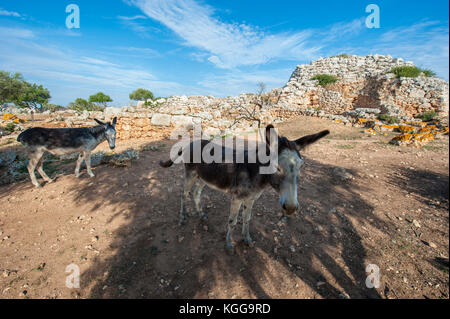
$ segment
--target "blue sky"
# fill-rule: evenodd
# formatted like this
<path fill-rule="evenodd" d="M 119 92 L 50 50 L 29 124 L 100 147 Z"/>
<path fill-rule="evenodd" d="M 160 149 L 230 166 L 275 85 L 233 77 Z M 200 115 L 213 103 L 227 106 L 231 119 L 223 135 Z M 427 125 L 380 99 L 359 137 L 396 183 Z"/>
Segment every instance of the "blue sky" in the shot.
<path fill-rule="evenodd" d="M 101 90 L 113 98 L 112 106 L 123 106 L 129 103 L 128 93 L 139 87 L 150 89 L 158 96 L 183 95 L 202 95 L 225 96 L 256 91 L 257 82 L 265 82 L 269 89 L 283 86 L 296 66 L 318 58 L 344 53 L 365 55 L 373 53 L 388 54 L 415 62 L 418 66 L 432 69 L 441 77 L 448 80 L 449 38 L 449 2 L 441 0 L 415 1 L 378 0 L 362 1 L 275 1 L 261 0 L 257 1 L 157 0 L 115 0 L 107 1 L 1 0 L 0 8 L 0 70 L 22 73 L 28 81 L 42 84 L 50 90 L 53 103 L 65 105 L 79 96 L 85 98 Z M 367 15 L 364 8 L 372 2 L 380 7 L 380 28 L 366 28 L 365 21 Z M 65 22 L 68 15 L 65 10 L 68 4 L 77 4 L 80 10 L 80 29 L 67 29 Z"/>

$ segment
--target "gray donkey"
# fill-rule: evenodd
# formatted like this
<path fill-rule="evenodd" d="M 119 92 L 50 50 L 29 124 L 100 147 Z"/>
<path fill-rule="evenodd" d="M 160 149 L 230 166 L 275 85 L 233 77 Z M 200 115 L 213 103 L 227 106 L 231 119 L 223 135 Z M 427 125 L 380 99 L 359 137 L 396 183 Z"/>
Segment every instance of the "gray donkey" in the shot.
<path fill-rule="evenodd" d="M 189 144 L 189 158 L 183 158 L 185 171 L 185 182 L 181 200 L 180 223 L 184 223 L 186 218 L 185 207 L 185 201 L 195 183 L 196 185 L 193 192 L 193 196 L 196 212 L 203 218 L 207 218 L 200 205 L 201 193 L 205 185 L 231 195 L 230 215 L 228 221 L 228 229 L 226 237 L 226 247 L 230 252 L 234 251 L 232 235 L 241 206 L 243 206 L 243 223 L 242 234 L 246 243 L 252 245 L 252 240 L 249 233 L 249 224 L 251 217 L 252 206 L 268 185 L 278 192 L 280 196 L 280 203 L 284 216 L 292 215 L 298 208 L 297 192 L 299 175 L 299 171 L 304 162 L 299 151 L 330 133 L 328 129 L 316 134 L 305 136 L 293 141 L 277 135 L 273 126 L 269 125 L 265 130 L 265 140 L 266 153 L 272 140 L 272 145 L 278 145 L 277 153 L 278 157 L 277 170 L 271 174 L 261 174 L 260 168 L 265 165 L 258 159 L 249 160 L 250 156 L 245 150 L 243 163 L 236 161 L 236 155 L 232 162 L 212 162 L 206 163 L 202 157 L 200 163 L 193 163 L 194 144 L 200 142 L 202 154 L 204 148 L 212 141 L 204 140 L 195 141 Z M 174 162 L 170 159 L 166 162 L 160 161 L 161 167 L 171 167 Z M 178 156 L 188 152 L 186 148 L 179 151 Z M 222 155 L 226 150 L 222 145 Z"/>
<path fill-rule="evenodd" d="M 53 180 L 47 176 L 43 169 L 44 153 L 49 152 L 55 155 L 62 155 L 76 153 L 80 153 L 76 164 L 75 173 L 76 177 L 80 177 L 80 167 L 84 159 L 86 163 L 87 171 L 90 177 L 94 177 L 91 167 L 90 154 L 101 142 L 107 140 L 111 149 L 115 149 L 115 139 L 116 135 L 115 126 L 118 118 L 114 118 L 112 123 L 107 123 L 94 119 L 99 125 L 94 127 L 66 128 L 46 128 L 36 127 L 28 129 L 21 133 L 17 139 L 22 144 L 27 147 L 30 159 L 27 167 L 32 182 L 36 187 L 40 187 L 34 172 L 36 167 L 38 171 L 45 181 L 52 182 Z"/>

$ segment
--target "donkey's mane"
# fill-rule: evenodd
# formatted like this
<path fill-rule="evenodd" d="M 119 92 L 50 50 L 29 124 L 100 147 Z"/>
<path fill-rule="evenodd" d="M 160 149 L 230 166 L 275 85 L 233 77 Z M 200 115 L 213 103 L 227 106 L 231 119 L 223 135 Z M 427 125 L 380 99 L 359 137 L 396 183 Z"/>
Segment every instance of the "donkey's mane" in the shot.
<path fill-rule="evenodd" d="M 101 125 L 97 125 L 99 126 L 89 127 L 87 128 L 92 135 L 96 137 L 97 137 L 105 132 L 105 127 Z"/>

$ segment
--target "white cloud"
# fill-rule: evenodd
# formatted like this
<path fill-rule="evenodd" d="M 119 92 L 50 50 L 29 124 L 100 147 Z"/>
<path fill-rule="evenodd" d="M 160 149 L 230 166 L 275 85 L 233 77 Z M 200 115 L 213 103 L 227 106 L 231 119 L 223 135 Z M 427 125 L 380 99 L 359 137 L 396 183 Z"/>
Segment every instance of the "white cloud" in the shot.
<path fill-rule="evenodd" d="M 0 16 L 9 16 L 16 17 L 20 17 L 22 16 L 18 13 L 13 11 L 9 11 L 1 9 L 0 10 Z"/>
<path fill-rule="evenodd" d="M 275 60 L 295 60 L 312 58 L 319 51 L 320 46 L 312 46 L 306 42 L 311 36 L 311 29 L 293 33 L 266 34 L 253 27 L 242 24 L 227 24 L 214 17 L 212 8 L 208 6 L 202 6 L 192 0 L 132 0 L 128 2 L 141 9 L 145 14 L 169 28 L 185 41 L 186 45 L 202 50 L 209 53 L 208 61 L 221 68 L 233 68 L 238 66 L 253 65 L 264 63 Z"/>
<path fill-rule="evenodd" d="M 138 87 L 147 87 L 161 95 L 170 94 L 175 90 L 180 91 L 181 85 L 175 82 L 159 80 L 155 75 L 134 65 L 129 65 L 125 63 L 117 64 L 102 58 L 95 57 L 90 54 L 80 56 L 79 52 L 73 52 L 59 47 L 53 47 L 49 45 L 42 45 L 34 41 L 11 37 L 0 37 L 0 46 L 9 50 L 0 50 L 0 66 L 6 71 L 23 73 L 27 80 L 38 79 L 38 82 L 49 88 L 53 96 L 58 97 L 55 103 L 66 104 L 80 96 L 81 92 L 89 92 L 94 93 L 99 90 L 105 91 L 114 99 L 117 106 L 121 106 L 121 103 L 127 103 L 129 92 Z"/>
<path fill-rule="evenodd" d="M 12 38 L 10 37 L 18 38 L 31 39 L 35 37 L 35 35 L 33 31 L 26 29 L 20 28 L 0 27 L 0 35 L 1 37 L 5 37 Z"/>
<path fill-rule="evenodd" d="M 125 20 L 129 21 L 130 20 L 147 19 L 147 17 L 142 15 L 137 15 L 129 17 L 127 16 L 119 16 L 117 17 L 121 20 Z"/>

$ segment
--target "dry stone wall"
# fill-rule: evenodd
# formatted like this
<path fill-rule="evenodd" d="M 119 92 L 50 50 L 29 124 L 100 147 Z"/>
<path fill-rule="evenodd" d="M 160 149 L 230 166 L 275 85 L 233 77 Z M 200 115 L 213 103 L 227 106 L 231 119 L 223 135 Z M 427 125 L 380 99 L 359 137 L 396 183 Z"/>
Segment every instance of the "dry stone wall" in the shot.
<path fill-rule="evenodd" d="M 256 130 L 256 122 L 242 117 L 249 111 L 254 112 L 254 116 L 261 119 L 262 124 L 273 123 L 290 119 L 302 114 L 306 115 L 324 117 L 339 121 L 345 124 L 358 125 L 359 118 L 374 119 L 377 114 L 384 113 L 396 116 L 402 120 L 407 121 L 424 112 L 434 110 L 442 118 L 447 117 L 449 108 L 449 83 L 436 77 L 398 78 L 389 72 L 393 67 L 414 64 L 389 56 L 376 55 L 354 56 L 322 58 L 296 68 L 285 86 L 271 91 L 263 96 L 269 103 L 262 109 L 255 107 L 255 101 L 261 97 L 251 94 L 244 94 L 234 97 L 218 98 L 210 96 L 177 96 L 139 103 L 135 106 L 128 106 L 121 108 L 108 107 L 102 112 L 83 112 L 79 114 L 73 111 L 56 112 L 49 115 L 48 123 L 68 127 L 95 124 L 93 118 L 110 121 L 115 115 L 119 118 L 117 128 L 118 138 L 125 139 L 153 136 L 157 134 L 167 135 L 177 127 L 191 128 L 200 123 L 206 135 L 214 136 Z M 318 86 L 318 81 L 310 79 L 317 74 L 329 74 L 337 77 L 338 81 L 325 87 Z"/>

